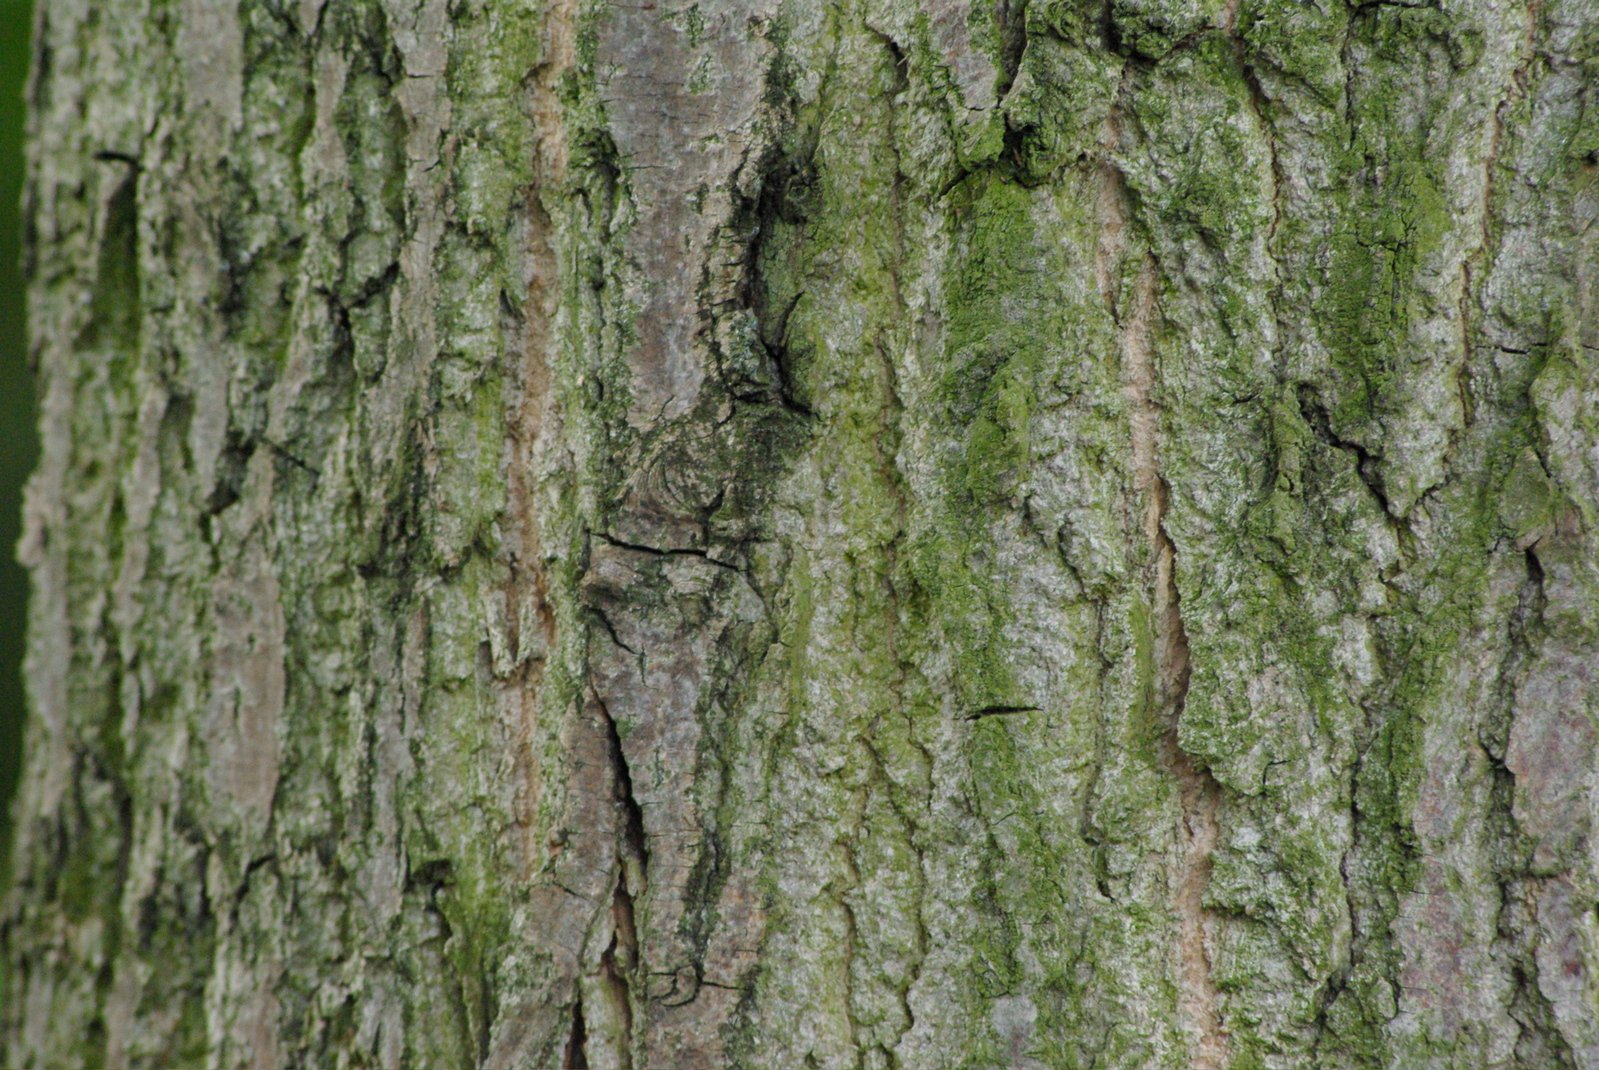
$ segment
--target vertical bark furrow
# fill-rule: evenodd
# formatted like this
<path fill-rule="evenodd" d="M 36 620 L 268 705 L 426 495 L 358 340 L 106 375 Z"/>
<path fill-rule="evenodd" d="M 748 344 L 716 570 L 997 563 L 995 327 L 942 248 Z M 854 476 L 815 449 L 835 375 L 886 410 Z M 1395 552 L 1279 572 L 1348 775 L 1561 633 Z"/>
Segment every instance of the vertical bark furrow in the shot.
<path fill-rule="evenodd" d="M 1175 571 L 1176 550 L 1165 528 L 1168 489 L 1159 466 L 1159 385 L 1153 341 L 1158 315 L 1155 296 L 1159 277 L 1156 262 L 1147 254 L 1135 277 L 1129 309 L 1121 324 L 1121 352 L 1130 418 L 1133 488 L 1143 507 L 1142 527 L 1151 561 L 1150 614 L 1152 620 L 1154 671 L 1152 701 L 1165 728 L 1161 737 L 1162 758 L 1176 786 L 1181 826 L 1177 847 L 1179 861 L 1172 876 L 1172 901 L 1178 929 L 1178 1015 L 1192 1042 L 1190 1064 L 1198 1070 L 1215 1070 L 1226 1064 L 1227 1053 L 1209 947 L 1212 923 L 1203 901 L 1218 833 L 1219 787 L 1182 747 L 1178 734 L 1190 677 L 1189 644 L 1183 625 Z"/>
<path fill-rule="evenodd" d="M 29 180 L 31 308 L 44 452 L 28 500 L 32 708 L 13 874 L 0 922 L 0 1062 L 22 1066 L 631 1066 L 1363 1068 L 1591 1066 L 1599 1058 L 1592 860 L 1599 457 L 1595 21 L 1592 2 L 1311 5 L 1285 0 L 701 0 L 697 3 L 56 0 L 41 6 Z"/>

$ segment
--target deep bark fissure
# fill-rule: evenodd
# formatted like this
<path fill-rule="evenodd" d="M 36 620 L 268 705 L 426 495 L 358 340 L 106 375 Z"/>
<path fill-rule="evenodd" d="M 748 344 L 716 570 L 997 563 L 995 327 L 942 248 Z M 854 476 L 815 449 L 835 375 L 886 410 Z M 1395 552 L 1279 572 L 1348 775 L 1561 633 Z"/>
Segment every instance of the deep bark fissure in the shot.
<path fill-rule="evenodd" d="M 616 800 L 624 815 L 617 855 L 619 864 L 625 873 L 627 864 L 634 863 L 638 868 L 638 893 L 642 894 L 647 877 L 649 854 L 642 809 L 634 793 L 633 780 L 617 725 L 605 703 L 597 693 L 593 694 L 604 721 Z"/>
<path fill-rule="evenodd" d="M 1227 1043 L 1219 1007 L 1220 997 L 1212 976 L 1208 943 L 1209 913 L 1203 901 L 1210 874 L 1210 854 L 1216 844 L 1220 786 L 1182 747 L 1178 734 L 1189 681 L 1189 651 L 1176 582 L 1176 549 L 1165 528 L 1168 488 L 1158 466 L 1159 423 L 1158 378 L 1153 342 L 1158 266 L 1152 254 L 1145 253 L 1126 312 L 1122 312 L 1118 270 L 1127 245 L 1126 182 L 1113 157 L 1121 136 L 1120 107 L 1129 82 L 1124 71 L 1105 125 L 1097 205 L 1101 231 L 1095 248 L 1098 292 L 1119 333 L 1123 381 L 1131 428 L 1132 491 L 1144 502 L 1141 526 L 1152 568 L 1150 588 L 1155 674 L 1150 700 L 1160 721 L 1160 756 L 1177 790 L 1179 810 L 1178 863 L 1173 879 L 1171 906 L 1177 920 L 1177 1017 L 1190 1037 L 1189 1059 L 1195 1070 L 1220 1070 L 1227 1057 Z M 1091 840 L 1096 866 L 1095 883 L 1102 896 L 1114 902 L 1100 844 Z"/>
<path fill-rule="evenodd" d="M 45 451 L 29 504 L 33 707 L 12 888 L 0 910 L 0 1063 L 42 1065 L 902 1066 L 1580 1066 L 1599 1058 L 1592 942 L 1593 612 L 1593 105 L 1583 63 L 1593 13 L 1577 1 L 1353 4 L 888 0 L 863 10 L 805 0 L 702 0 L 698 4 L 177 3 L 155 20 L 135 0 L 40 4 L 27 249 Z"/>
<path fill-rule="evenodd" d="M 588 1065 L 586 1053 L 587 1034 L 583 1014 L 581 998 L 573 1003 L 570 1032 L 564 1048 L 562 1064 L 563 1070 L 587 1070 Z"/>
<path fill-rule="evenodd" d="M 1193 1037 L 1190 1058 L 1194 1070 L 1220 1070 L 1228 1056 L 1220 1009 L 1220 996 L 1212 977 L 1209 947 L 1211 917 L 1203 901 L 1210 874 L 1210 855 L 1216 844 L 1221 790 L 1213 778 L 1181 747 L 1180 726 L 1190 678 L 1190 654 L 1176 581 L 1176 548 L 1164 526 L 1169 492 L 1159 466 L 1160 407 L 1157 395 L 1159 384 L 1153 335 L 1156 326 L 1158 265 L 1147 254 L 1137 276 L 1129 310 L 1121 326 L 1122 358 L 1131 426 L 1133 490 L 1143 501 L 1142 526 L 1152 564 L 1151 602 L 1155 676 L 1151 698 L 1161 722 L 1161 756 L 1177 790 L 1181 826 L 1172 905 L 1178 921 L 1178 1017 Z"/>
<path fill-rule="evenodd" d="M 625 870 L 619 874 L 613 900 L 611 918 L 613 936 L 610 945 L 601 957 L 601 979 L 621 1026 L 617 1049 L 619 1070 L 631 1070 L 635 1043 L 633 1020 L 633 987 L 631 979 L 638 969 L 638 941 L 633 897 L 627 888 L 627 874 Z"/>
<path fill-rule="evenodd" d="M 1297 402 L 1301 416 L 1319 440 L 1331 449 L 1347 453 L 1353 458 L 1355 472 L 1370 493 L 1381 513 L 1399 537 L 1402 547 L 1407 543 L 1405 536 L 1408 530 L 1403 517 L 1397 516 L 1391 506 L 1388 492 L 1383 482 L 1379 469 L 1380 458 L 1359 442 L 1341 437 L 1333 430 L 1327 408 L 1313 387 L 1301 384 L 1296 390 Z"/>
<path fill-rule="evenodd" d="M 962 715 L 962 719 L 969 722 L 995 716 L 1008 716 L 1020 714 L 1039 712 L 1040 707 L 1029 705 L 988 705 L 966 713 Z"/>
<path fill-rule="evenodd" d="M 1561 1068 L 1579 1065 L 1567 1041 L 1555 1023 L 1554 1006 L 1539 985 L 1539 967 L 1529 941 L 1529 927 L 1534 927 L 1543 880 L 1531 867 L 1531 847 L 1515 815 L 1516 778 L 1506 761 L 1516 713 L 1516 693 L 1538 655 L 1546 605 L 1545 576 L 1534 542 L 1522 551 L 1523 578 L 1507 628 L 1505 656 L 1496 668 L 1495 685 L 1501 707 L 1495 720 L 1480 727 L 1478 743 L 1493 773 L 1487 833 L 1496 847 L 1494 865 L 1500 903 L 1494 936 L 1507 965 L 1513 993 L 1508 1010 L 1520 1030 L 1515 1047 L 1519 1053 L 1528 1042 L 1536 1042 L 1540 1060 L 1557 1060 Z"/>

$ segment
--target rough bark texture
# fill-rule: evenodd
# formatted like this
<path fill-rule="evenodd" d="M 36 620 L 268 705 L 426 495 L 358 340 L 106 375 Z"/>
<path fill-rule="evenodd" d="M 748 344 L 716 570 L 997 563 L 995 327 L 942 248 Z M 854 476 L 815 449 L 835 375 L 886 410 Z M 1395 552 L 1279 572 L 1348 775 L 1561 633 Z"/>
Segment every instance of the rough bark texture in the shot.
<path fill-rule="evenodd" d="M 44 458 L 29 495 L 32 717 L 4 939 L 0 1048 L 5 1066 L 279 1067 L 1599 1067 L 1599 226 L 1599 10 L 1592 0 L 996 0 L 49 0 L 38 25 L 28 217 Z"/>

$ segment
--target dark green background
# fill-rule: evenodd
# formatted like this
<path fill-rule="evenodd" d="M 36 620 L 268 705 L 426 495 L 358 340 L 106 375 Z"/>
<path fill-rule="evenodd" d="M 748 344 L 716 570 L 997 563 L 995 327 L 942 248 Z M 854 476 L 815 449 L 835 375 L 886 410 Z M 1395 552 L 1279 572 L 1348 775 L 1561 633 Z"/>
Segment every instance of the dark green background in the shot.
<path fill-rule="evenodd" d="M 28 365 L 25 335 L 23 286 L 19 274 L 20 192 L 24 169 L 22 144 L 24 121 L 23 88 L 28 60 L 32 3 L 28 0 L 0 0 L 0 804 L 0 884 L 9 868 L 11 829 L 10 805 L 18 770 L 25 705 L 21 670 L 27 593 L 25 576 L 13 558 L 20 527 L 21 488 L 36 458 L 32 379 Z"/>

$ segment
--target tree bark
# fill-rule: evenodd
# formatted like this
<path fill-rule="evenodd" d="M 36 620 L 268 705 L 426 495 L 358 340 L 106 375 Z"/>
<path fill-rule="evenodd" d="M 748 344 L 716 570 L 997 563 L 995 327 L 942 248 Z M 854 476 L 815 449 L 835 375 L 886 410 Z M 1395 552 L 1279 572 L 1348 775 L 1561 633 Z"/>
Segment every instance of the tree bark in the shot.
<path fill-rule="evenodd" d="M 3 932 L 0 1059 L 6 1066 L 280 1067 L 1599 1067 L 1599 546 L 1599 11 L 1590 0 L 1439 0 L 1438 5 L 1285 0 L 544 0 L 50 0 L 37 23 L 27 221 L 43 458 L 30 490 L 23 554 L 33 573 L 28 744 Z"/>

